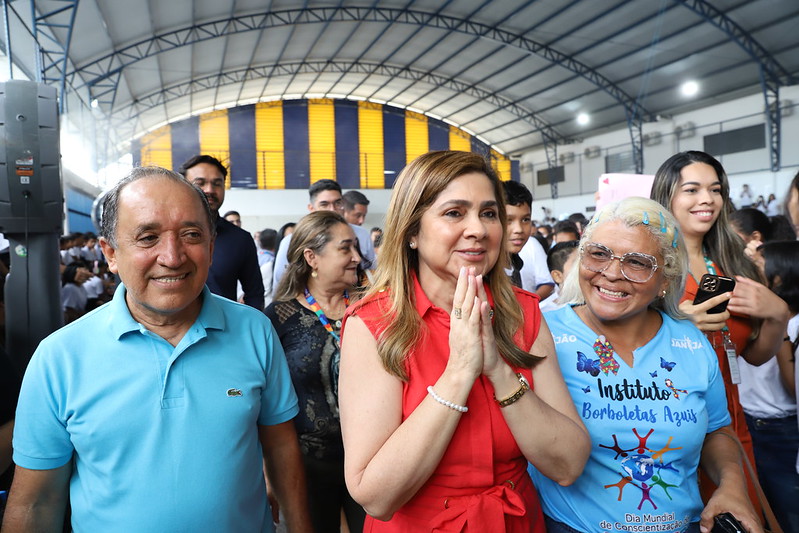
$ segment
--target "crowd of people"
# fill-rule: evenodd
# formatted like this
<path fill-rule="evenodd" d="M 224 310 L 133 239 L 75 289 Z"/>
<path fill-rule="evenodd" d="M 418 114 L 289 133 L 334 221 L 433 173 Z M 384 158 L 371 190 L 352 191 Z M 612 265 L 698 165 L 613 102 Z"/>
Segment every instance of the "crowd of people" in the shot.
<path fill-rule="evenodd" d="M 228 169 L 212 155 L 195 155 L 175 172 L 157 167 L 137 167 L 105 196 L 100 234 L 74 234 L 61 238 L 62 302 L 66 325 L 39 344 L 21 383 L 0 355 L 0 489 L 9 488 L 4 531 L 273 531 L 276 523 L 290 532 L 392 532 L 433 531 L 593 533 L 616 531 L 710 532 L 717 521 L 736 520 L 746 532 L 799 531 L 799 429 L 795 356 L 799 349 L 799 174 L 792 180 L 781 215 L 774 199 L 756 201 L 749 187 L 733 196 L 723 165 L 706 152 L 675 153 L 657 169 L 650 198 L 631 197 L 603 206 L 588 221 L 580 212 L 553 224 L 533 222 L 531 192 L 519 182 L 503 181 L 482 155 L 444 150 L 418 156 L 398 174 L 382 227 L 364 228 L 370 200 L 360 191 L 344 192 L 335 180 L 319 180 L 309 187 L 308 214 L 279 228 L 248 234 L 237 211 L 222 212 Z"/>
<path fill-rule="evenodd" d="M 60 243 L 61 301 L 65 324 L 73 321 L 99 306 L 110 301 L 116 287 L 117 282 L 113 275 L 108 271 L 108 265 L 101 251 L 97 236 L 93 232 L 67 234 L 60 238 Z"/>

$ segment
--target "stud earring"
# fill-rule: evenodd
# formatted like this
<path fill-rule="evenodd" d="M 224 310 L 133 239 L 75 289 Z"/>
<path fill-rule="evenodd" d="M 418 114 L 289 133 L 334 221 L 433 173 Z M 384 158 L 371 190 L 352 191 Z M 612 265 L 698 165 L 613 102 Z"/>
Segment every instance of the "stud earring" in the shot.
<path fill-rule="evenodd" d="M 667 291 L 664 289 L 662 292 L 662 297 L 665 298 L 667 294 Z"/>
<path fill-rule="evenodd" d="M 412 241 L 409 244 L 410 248 L 412 249 L 416 249 L 416 243 Z"/>

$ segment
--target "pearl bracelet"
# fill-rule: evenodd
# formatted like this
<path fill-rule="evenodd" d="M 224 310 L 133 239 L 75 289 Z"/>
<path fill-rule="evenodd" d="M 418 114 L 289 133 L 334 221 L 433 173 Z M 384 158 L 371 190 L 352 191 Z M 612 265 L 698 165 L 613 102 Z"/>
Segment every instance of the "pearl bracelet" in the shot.
<path fill-rule="evenodd" d="M 427 391 L 434 400 L 439 403 L 449 408 L 462 413 L 466 413 L 469 408 L 465 406 L 459 405 L 449 401 L 439 396 L 434 390 L 432 386 L 428 386 Z"/>

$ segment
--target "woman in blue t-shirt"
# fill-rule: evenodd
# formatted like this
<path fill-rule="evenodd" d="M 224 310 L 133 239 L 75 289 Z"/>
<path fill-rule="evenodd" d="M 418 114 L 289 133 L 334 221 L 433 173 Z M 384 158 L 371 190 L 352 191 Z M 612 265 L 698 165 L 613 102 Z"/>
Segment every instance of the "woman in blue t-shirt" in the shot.
<path fill-rule="evenodd" d="M 662 531 L 667 532 L 698 532 L 700 525 L 710 532 L 715 515 L 729 511 L 752 533 L 763 531 L 747 497 L 737 444 L 731 438 L 723 383 L 715 355 L 703 334 L 678 309 L 687 271 L 687 253 L 674 218 L 662 206 L 648 199 L 632 197 L 604 207 L 588 225 L 581 239 L 577 264 L 564 283 L 561 299 L 572 304 L 545 315 L 555 340 L 559 363 L 576 407 L 592 437 L 592 452 L 582 476 L 572 486 L 562 487 L 533 470 L 534 484 L 539 490 L 549 532 Z M 697 469 L 700 464 L 721 487 L 703 509 L 697 486 Z"/>

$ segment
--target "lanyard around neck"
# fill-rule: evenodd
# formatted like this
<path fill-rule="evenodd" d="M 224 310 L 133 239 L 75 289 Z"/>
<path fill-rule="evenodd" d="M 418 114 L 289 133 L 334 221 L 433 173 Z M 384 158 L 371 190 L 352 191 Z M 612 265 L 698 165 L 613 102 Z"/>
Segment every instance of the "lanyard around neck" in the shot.
<path fill-rule="evenodd" d="M 713 262 L 710 258 L 705 255 L 704 257 L 704 261 L 709 274 L 716 275 L 717 275 L 717 271 Z"/>
<path fill-rule="evenodd" d="M 320 322 L 330 335 L 338 342 L 340 342 L 340 337 L 334 330 L 329 320 L 321 309 L 321 307 L 306 287 L 304 290 L 304 296 L 309 306 L 317 316 Z M 345 305 L 349 306 L 349 299 L 348 292 L 345 290 L 343 294 Z"/>

